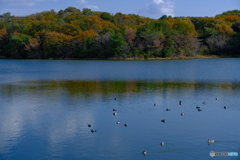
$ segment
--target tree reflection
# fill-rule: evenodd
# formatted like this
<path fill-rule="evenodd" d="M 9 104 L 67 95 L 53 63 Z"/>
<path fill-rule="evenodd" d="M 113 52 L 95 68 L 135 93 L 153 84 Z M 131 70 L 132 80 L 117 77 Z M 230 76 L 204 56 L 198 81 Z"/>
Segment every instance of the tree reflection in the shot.
<path fill-rule="evenodd" d="M 234 90 L 239 89 L 240 85 L 239 83 L 222 83 L 200 82 L 194 82 L 160 81 L 80 81 L 69 80 L 65 81 L 26 81 L 15 84 L 8 85 L 4 84 L 0 85 L 0 94 L 6 96 L 10 97 L 23 91 L 27 92 L 32 95 L 35 92 L 39 92 L 44 91 L 44 94 L 51 94 L 49 95 L 59 94 L 59 92 L 66 92 L 72 96 L 79 96 L 89 97 L 94 95 L 98 95 L 111 96 L 115 94 L 132 93 L 160 92 L 167 92 L 172 93 L 178 90 L 188 90 L 192 91 L 203 90 L 211 90 L 215 89 L 226 90 Z"/>

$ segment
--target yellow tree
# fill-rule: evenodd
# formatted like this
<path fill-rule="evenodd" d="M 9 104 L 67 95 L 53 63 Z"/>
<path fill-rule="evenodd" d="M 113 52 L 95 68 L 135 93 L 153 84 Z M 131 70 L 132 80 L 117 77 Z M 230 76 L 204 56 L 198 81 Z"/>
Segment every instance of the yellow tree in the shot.
<path fill-rule="evenodd" d="M 233 23 L 234 23 L 240 20 L 240 17 L 235 15 L 233 16 L 223 16 L 217 19 L 221 19 L 225 21 L 230 25 Z"/>
<path fill-rule="evenodd" d="M 107 28 L 116 28 L 114 24 L 108 21 L 103 20 L 100 18 L 96 16 L 94 16 L 86 18 L 86 22 L 87 26 L 88 29 L 92 29 L 96 31 L 96 32 L 100 32 L 102 29 Z"/>
<path fill-rule="evenodd" d="M 214 27 L 217 32 L 223 34 L 228 35 L 232 35 L 233 34 L 233 30 L 229 25 L 225 24 L 216 24 Z"/>
<path fill-rule="evenodd" d="M 182 34 L 191 34 L 195 36 L 197 36 L 197 33 L 193 24 L 190 20 L 178 18 L 171 18 L 167 19 L 168 24 L 173 28 L 171 29 L 173 29 Z"/>
<path fill-rule="evenodd" d="M 67 53 L 66 52 L 66 48 L 69 44 L 71 39 L 72 39 L 72 36 L 63 34 L 64 33 L 59 33 L 54 31 L 52 32 L 46 32 L 44 33 L 43 42 L 43 52 L 45 55 L 45 57 L 58 58 L 65 58 Z"/>
<path fill-rule="evenodd" d="M 30 40 L 29 38 L 29 43 L 25 45 L 25 49 L 27 52 L 29 58 L 41 58 L 40 51 L 40 44 L 37 38 L 31 38 Z"/>
<path fill-rule="evenodd" d="M 70 23 L 71 24 L 67 23 L 63 23 L 65 24 L 60 25 L 60 29 L 59 29 L 61 33 L 63 33 L 67 35 L 70 35 L 75 36 L 79 33 L 80 29 L 80 27 L 74 24 Z"/>
<path fill-rule="evenodd" d="M 74 37 L 77 39 L 82 43 L 84 43 L 89 39 L 91 39 L 97 36 L 99 34 L 97 33 L 92 29 L 88 30 L 79 32 L 80 33 L 76 36 Z"/>

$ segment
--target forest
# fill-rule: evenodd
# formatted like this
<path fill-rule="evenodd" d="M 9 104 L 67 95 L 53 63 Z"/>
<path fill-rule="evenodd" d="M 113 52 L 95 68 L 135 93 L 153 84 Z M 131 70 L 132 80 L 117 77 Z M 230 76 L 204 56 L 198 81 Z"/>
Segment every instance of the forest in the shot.
<path fill-rule="evenodd" d="M 127 58 L 137 59 L 180 57 L 214 56 L 223 57 L 240 57 L 240 10 L 227 11 L 212 17 L 173 17 L 164 15 L 156 19 L 149 18 L 134 14 L 124 14 L 119 12 L 115 14 L 104 12 L 93 11 L 87 8 L 81 10 L 74 7 L 69 7 L 64 10 L 57 11 L 51 10 L 24 16 L 12 16 L 10 12 L 0 15 L 0 58 L 13 59 L 129 59 Z"/>

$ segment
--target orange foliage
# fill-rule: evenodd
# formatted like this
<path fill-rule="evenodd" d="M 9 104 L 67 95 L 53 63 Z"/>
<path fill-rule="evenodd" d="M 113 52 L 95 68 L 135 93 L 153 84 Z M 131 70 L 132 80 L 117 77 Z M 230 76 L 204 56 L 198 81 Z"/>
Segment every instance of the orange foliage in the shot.
<path fill-rule="evenodd" d="M 92 29 L 88 30 L 78 33 L 80 34 L 76 37 L 80 42 L 84 42 L 88 39 L 96 37 L 98 34 Z"/>
<path fill-rule="evenodd" d="M 34 26 L 39 25 L 40 21 L 38 20 L 31 20 L 30 22 L 33 26 L 36 25 Z"/>
<path fill-rule="evenodd" d="M 238 16 L 226 16 L 218 18 L 221 19 L 225 21 L 231 22 L 232 23 L 236 22 L 240 20 L 240 17 Z"/>
<path fill-rule="evenodd" d="M 123 14 L 123 19 L 129 19 L 131 17 L 129 15 Z"/>
<path fill-rule="evenodd" d="M 72 38 L 72 36 L 63 34 L 64 33 L 59 33 L 54 31 L 52 32 L 46 32 L 45 37 L 45 42 L 50 43 L 55 43 L 59 42 L 61 43 L 65 42 L 70 39 Z"/>
<path fill-rule="evenodd" d="M 7 35 L 7 31 L 4 27 L 4 29 L 0 29 L 0 39 L 5 35 Z"/>
<path fill-rule="evenodd" d="M 114 24 L 108 21 L 103 20 L 100 18 L 96 16 L 94 16 L 86 18 L 86 23 L 88 24 L 88 28 L 91 29 L 92 29 L 98 32 L 102 30 L 104 28 L 116 28 Z"/>
<path fill-rule="evenodd" d="M 115 29 L 116 27 L 113 23 L 106 21 L 102 20 L 101 24 L 102 22 L 102 27 L 105 28 L 110 28 Z"/>
<path fill-rule="evenodd" d="M 75 25 L 71 23 L 72 24 L 66 23 L 64 24 L 62 24 L 60 28 L 61 28 L 62 33 L 64 33 L 68 35 L 76 36 L 78 33 L 80 29 L 79 26 Z"/>
<path fill-rule="evenodd" d="M 25 45 L 25 50 L 29 52 L 30 53 L 33 51 L 39 50 L 40 48 L 40 43 L 39 43 L 37 38 L 32 38 L 30 39 L 29 40 L 29 44 Z"/>

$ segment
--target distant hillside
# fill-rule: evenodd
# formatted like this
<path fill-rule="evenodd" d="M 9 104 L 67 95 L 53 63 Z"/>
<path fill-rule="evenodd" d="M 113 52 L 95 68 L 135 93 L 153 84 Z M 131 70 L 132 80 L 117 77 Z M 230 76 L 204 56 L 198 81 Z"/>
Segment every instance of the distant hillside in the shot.
<path fill-rule="evenodd" d="M 139 15 L 119 13 L 113 14 L 106 12 L 99 12 L 86 8 L 81 10 L 74 7 L 69 7 L 64 10 L 56 11 L 52 10 L 21 17 L 11 15 L 11 13 L 7 13 L 0 15 L 0 58 L 23 58 L 46 59 L 50 58 L 57 59 L 114 59 L 137 58 L 178 57 L 191 57 L 205 55 L 214 55 L 228 57 L 239 57 L 240 53 L 240 10 L 227 11 L 213 17 L 172 17 L 164 15 L 158 19 L 153 19 Z"/>
<path fill-rule="evenodd" d="M 240 10 L 231 10 L 229 11 L 223 12 L 222 14 L 216 15 L 216 17 L 223 16 L 239 16 L 240 18 Z"/>

